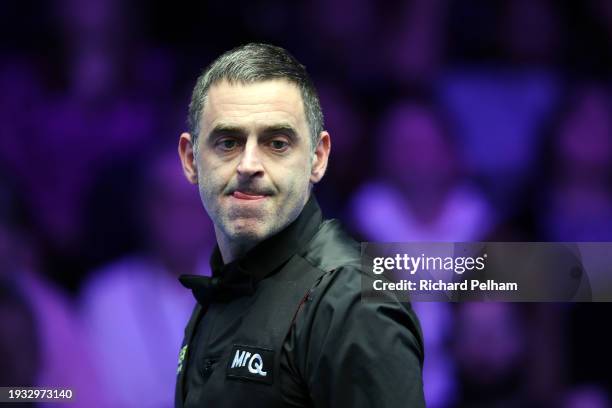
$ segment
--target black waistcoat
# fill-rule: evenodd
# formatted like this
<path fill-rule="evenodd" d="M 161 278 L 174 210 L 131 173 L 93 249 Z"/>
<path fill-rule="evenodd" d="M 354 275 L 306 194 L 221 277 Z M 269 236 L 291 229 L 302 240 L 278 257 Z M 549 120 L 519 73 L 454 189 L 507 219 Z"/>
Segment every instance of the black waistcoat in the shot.
<path fill-rule="evenodd" d="M 215 363 L 214 367 L 204 386 L 204 397 L 201 407 L 243 407 L 247 402 L 249 407 L 279 407 L 283 406 L 279 380 L 280 366 L 280 355 L 284 341 L 300 305 L 307 295 L 309 290 L 325 272 L 314 268 L 299 255 L 294 255 L 279 273 L 265 279 L 258 286 L 253 303 L 245 315 L 229 346 Z M 175 405 L 179 407 L 183 406 L 183 388 L 184 374 L 187 370 L 183 368 L 179 374 Z M 192 338 L 195 324 L 190 324 L 186 330 L 186 341 Z M 203 309 L 199 305 L 191 321 L 196 322 Z M 186 360 L 190 356 L 187 347 Z"/>

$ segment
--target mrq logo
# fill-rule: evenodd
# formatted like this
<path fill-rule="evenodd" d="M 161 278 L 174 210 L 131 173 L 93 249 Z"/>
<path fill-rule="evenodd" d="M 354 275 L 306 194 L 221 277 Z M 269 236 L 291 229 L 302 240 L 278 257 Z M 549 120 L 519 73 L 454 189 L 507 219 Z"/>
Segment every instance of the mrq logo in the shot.
<path fill-rule="evenodd" d="M 231 366 L 232 368 L 246 367 L 251 374 L 256 374 L 264 377 L 267 375 L 267 371 L 263 371 L 263 359 L 259 353 L 253 353 L 246 351 L 237 349 Z"/>
<path fill-rule="evenodd" d="M 396 270 L 409 272 L 412 275 L 421 270 L 428 271 L 442 270 L 453 271 L 458 274 L 462 274 L 466 271 L 476 270 L 480 271 L 485 268 L 485 262 L 487 254 L 477 257 L 435 257 L 422 255 L 416 257 L 405 254 L 397 254 L 393 257 L 377 257 L 373 258 L 373 273 L 378 274 L 384 273 L 385 271 Z"/>

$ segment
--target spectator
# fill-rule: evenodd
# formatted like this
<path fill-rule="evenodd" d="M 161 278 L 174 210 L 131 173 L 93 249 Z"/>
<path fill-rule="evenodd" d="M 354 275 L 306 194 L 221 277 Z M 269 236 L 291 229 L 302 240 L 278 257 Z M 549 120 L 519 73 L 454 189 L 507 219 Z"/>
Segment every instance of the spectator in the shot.
<path fill-rule="evenodd" d="M 144 251 L 128 255 L 100 268 L 92 273 L 81 294 L 82 320 L 88 334 L 90 349 L 96 357 L 96 369 L 102 380 L 102 389 L 112 406 L 131 407 L 172 407 L 174 399 L 174 388 L 177 356 L 183 336 L 184 322 L 188 321 L 195 299 L 177 282 L 180 274 L 209 274 L 207 262 L 214 235 L 209 221 L 202 212 L 197 190 L 184 182 L 178 157 L 173 149 L 155 156 L 145 167 L 143 180 L 136 190 L 146 238 Z"/>
<path fill-rule="evenodd" d="M 455 152 L 448 126 L 442 121 L 431 104 L 413 101 L 403 101 L 393 105 L 384 115 L 376 133 L 377 155 L 377 164 L 380 170 L 380 177 L 364 185 L 353 197 L 349 208 L 354 221 L 353 225 L 365 240 L 395 242 L 424 241 L 469 241 L 483 238 L 493 222 L 493 214 L 483 196 L 462 178 L 459 159 Z M 443 303 L 417 303 L 413 306 L 422 323 L 426 348 L 430 354 L 424 365 L 425 396 L 429 407 L 442 407 L 451 402 L 454 391 L 454 384 L 451 376 L 452 364 L 444 347 L 452 321 L 448 305 Z"/>

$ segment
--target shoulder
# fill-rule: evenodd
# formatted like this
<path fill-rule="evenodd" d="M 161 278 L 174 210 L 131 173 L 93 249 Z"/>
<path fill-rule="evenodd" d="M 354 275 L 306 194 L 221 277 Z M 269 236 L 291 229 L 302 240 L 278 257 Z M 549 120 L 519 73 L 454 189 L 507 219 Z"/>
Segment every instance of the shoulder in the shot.
<path fill-rule="evenodd" d="M 342 336 L 356 337 L 363 337 L 363 331 L 378 331 L 381 336 L 378 340 L 382 343 L 391 339 L 382 333 L 392 333 L 400 334 L 409 338 L 421 361 L 423 360 L 423 343 L 421 325 L 409 302 L 402 302 L 391 291 L 379 291 L 372 295 L 371 290 L 373 281 L 380 278 L 354 265 L 343 265 L 325 274 L 311 290 L 303 311 L 305 320 L 309 320 L 312 331 L 335 329 L 343 332 Z"/>
<path fill-rule="evenodd" d="M 359 267 L 350 264 L 341 266 L 324 274 L 318 283 L 313 287 L 296 318 L 291 340 L 292 355 L 291 360 L 297 372 L 307 386 L 314 402 L 327 406 L 377 406 L 394 407 L 406 404 L 422 407 L 422 370 L 424 358 L 423 341 L 419 322 L 409 304 L 400 302 L 392 295 L 365 300 L 362 295 L 362 280 L 369 280 L 370 276 Z M 361 392 L 366 388 L 371 392 L 366 395 Z M 394 384 L 393 392 L 389 390 L 389 384 Z M 398 378 L 404 379 L 397 383 Z"/>
<path fill-rule="evenodd" d="M 393 293 L 386 291 L 377 292 L 375 296 L 369 296 L 373 281 L 380 278 L 362 266 L 360 245 L 346 233 L 337 220 L 329 220 L 324 222 L 318 232 L 308 245 L 308 250 L 302 255 L 312 266 L 324 271 L 321 277 L 311 289 L 295 324 L 308 328 L 309 333 L 301 333 L 308 337 L 315 339 L 333 332 L 337 335 L 349 340 L 353 338 L 364 338 L 363 331 L 380 331 L 388 334 L 392 332 L 401 334 L 409 339 L 422 362 L 423 345 L 421 328 L 417 317 L 408 302 L 400 302 Z M 390 341 L 380 337 L 378 342 Z"/>
<path fill-rule="evenodd" d="M 356 267 L 360 265 L 360 244 L 356 241 L 347 233 L 338 220 L 334 219 L 329 219 L 322 222 L 318 230 L 311 240 L 305 245 L 300 255 L 314 267 L 326 271 L 330 271 L 339 267 L 351 265 Z"/>

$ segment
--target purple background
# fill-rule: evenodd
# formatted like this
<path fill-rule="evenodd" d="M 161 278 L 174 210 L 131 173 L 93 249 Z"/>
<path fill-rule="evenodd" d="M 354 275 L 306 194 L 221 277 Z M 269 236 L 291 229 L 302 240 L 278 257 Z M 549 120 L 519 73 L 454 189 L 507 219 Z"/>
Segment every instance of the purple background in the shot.
<path fill-rule="evenodd" d="M 143 254 L 162 263 L 172 275 L 194 271 L 199 258 L 214 241 L 194 188 L 182 181 L 175 152 L 179 134 L 184 130 L 189 96 L 199 72 L 221 52 L 246 42 L 262 41 L 284 46 L 305 64 L 319 90 L 328 129 L 332 137 L 332 155 L 327 175 L 315 191 L 326 216 L 340 218 L 359 239 L 374 241 L 442 240 L 541 241 L 612 241 L 612 109 L 610 81 L 612 70 L 612 3 L 608 0 L 562 1 L 544 0 L 423 0 L 401 1 L 348 0 L 202 2 L 172 6 L 167 2 L 100 0 L 2 2 L 0 6 L 0 109 L 0 272 L 7 297 L 0 310 L 3 327 L 2 361 L 18 355 L 20 363 L 7 362 L 0 385 L 18 378 L 29 381 L 36 376 L 45 342 L 36 308 L 32 286 L 21 274 L 45 283 L 79 328 L 91 283 L 100 269 L 131 254 Z M 438 367 L 426 368 L 426 393 L 430 406 L 540 406 L 609 407 L 611 336 L 605 332 L 611 309 L 608 304 L 470 304 L 435 312 L 420 311 L 427 344 L 426 357 L 443 356 Z M 48 307 L 42 306 L 51 332 L 62 328 Z M 136 377 L 140 367 L 130 367 Z"/>

